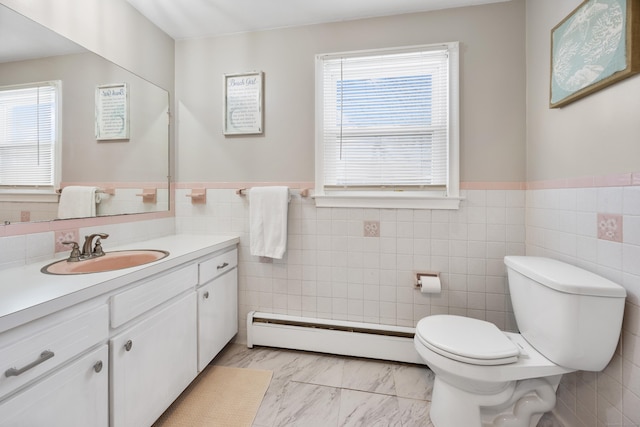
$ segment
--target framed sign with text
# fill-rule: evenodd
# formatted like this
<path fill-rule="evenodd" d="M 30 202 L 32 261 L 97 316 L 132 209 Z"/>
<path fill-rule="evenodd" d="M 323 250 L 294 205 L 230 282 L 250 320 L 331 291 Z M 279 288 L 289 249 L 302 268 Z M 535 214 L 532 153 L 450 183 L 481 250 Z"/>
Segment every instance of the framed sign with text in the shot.
<path fill-rule="evenodd" d="M 223 126 L 224 135 L 263 134 L 263 72 L 248 72 L 250 73 L 228 74 L 224 75 L 223 83 L 224 87 Z"/>
<path fill-rule="evenodd" d="M 103 85 L 96 87 L 95 106 L 95 132 L 97 140 L 118 140 L 129 139 L 129 109 L 128 88 L 126 83 Z"/>

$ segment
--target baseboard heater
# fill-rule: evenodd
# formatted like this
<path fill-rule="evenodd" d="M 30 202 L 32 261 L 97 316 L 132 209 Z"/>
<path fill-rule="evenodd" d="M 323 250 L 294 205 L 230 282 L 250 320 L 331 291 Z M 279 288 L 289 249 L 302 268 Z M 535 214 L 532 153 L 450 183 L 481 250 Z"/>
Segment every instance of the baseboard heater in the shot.
<path fill-rule="evenodd" d="M 258 312 L 253 311 L 247 314 L 247 346 L 251 348 L 256 345 L 300 350 L 402 362 L 420 364 L 424 364 L 414 347 L 413 340 L 415 329 L 413 328 L 354 322 L 301 317 Z"/>

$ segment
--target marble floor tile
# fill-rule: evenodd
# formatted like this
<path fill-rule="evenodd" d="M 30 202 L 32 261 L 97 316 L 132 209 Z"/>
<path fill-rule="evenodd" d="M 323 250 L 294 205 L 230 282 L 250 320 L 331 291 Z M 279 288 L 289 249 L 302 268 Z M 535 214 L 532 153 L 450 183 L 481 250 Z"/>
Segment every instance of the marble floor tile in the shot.
<path fill-rule="evenodd" d="M 302 369 L 292 375 L 291 380 L 298 382 L 335 387 L 341 387 L 344 367 L 344 358 L 337 357 L 329 355 L 315 355 L 314 359 Z"/>
<path fill-rule="evenodd" d="M 257 353 L 250 351 L 246 346 L 238 344 L 232 343 L 226 346 L 216 357 L 212 363 L 221 366 L 244 368 L 248 367 L 256 356 Z"/>
<path fill-rule="evenodd" d="M 262 426 L 266 427 L 270 427 L 274 425 L 276 417 L 285 397 L 286 386 L 289 382 L 288 380 L 280 378 L 272 378 L 271 382 L 266 392 L 262 402 L 254 420 L 254 427 Z"/>
<path fill-rule="evenodd" d="M 342 388 L 375 393 L 392 395 L 396 395 L 396 390 L 393 372 L 397 364 L 363 359 L 352 358 L 344 361 L 344 372 L 342 380 Z"/>
<path fill-rule="evenodd" d="M 257 352 L 248 367 L 254 369 L 259 369 L 272 370 L 274 378 L 282 378 L 290 380 L 292 376 L 313 366 L 314 362 L 318 362 L 318 355 L 314 353 L 310 353 L 290 350 L 254 348 Z"/>
<path fill-rule="evenodd" d="M 263 347 L 248 348 L 239 344 L 230 344 L 211 362 L 217 365 L 272 370 L 274 375 L 254 421 L 253 427 L 434 427 L 429 418 L 430 403 L 434 376 L 428 368 L 417 365 Z M 562 427 L 561 423 L 551 414 L 545 414 L 537 427 Z"/>
<path fill-rule="evenodd" d="M 430 402 L 428 401 L 404 398 L 398 397 L 398 403 L 403 427 L 434 427 L 429 417 Z"/>
<path fill-rule="evenodd" d="M 397 364 L 393 373 L 397 396 L 407 398 L 425 400 L 431 400 L 433 387 L 434 375 L 432 371 L 425 366 L 413 365 L 407 365 Z"/>
<path fill-rule="evenodd" d="M 343 389 L 340 402 L 339 427 L 402 427 L 401 415 L 397 397 L 389 395 L 368 393 L 353 390 Z"/>
<path fill-rule="evenodd" d="M 338 426 L 338 419 L 340 408 L 340 398 L 341 392 L 340 388 L 321 386 L 317 385 L 293 382 L 289 382 L 285 387 L 284 399 L 279 409 L 273 427 L 331 427 Z"/>

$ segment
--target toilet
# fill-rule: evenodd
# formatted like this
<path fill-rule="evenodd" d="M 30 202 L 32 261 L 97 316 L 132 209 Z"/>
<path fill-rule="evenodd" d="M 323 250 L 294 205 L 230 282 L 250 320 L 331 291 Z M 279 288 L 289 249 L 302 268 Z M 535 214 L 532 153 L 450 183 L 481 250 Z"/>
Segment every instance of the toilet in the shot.
<path fill-rule="evenodd" d="M 577 370 L 600 371 L 607 366 L 617 346 L 621 328 L 626 292 L 621 286 L 586 270 L 549 258 L 522 256 L 509 256 L 504 259 L 507 270 L 510 294 L 519 333 L 502 332 L 494 324 L 481 320 L 453 315 L 436 315 L 425 317 L 418 322 L 414 339 L 416 350 L 435 375 L 430 417 L 435 427 L 535 427 L 543 413 L 555 408 L 557 387 L 563 374 Z"/>

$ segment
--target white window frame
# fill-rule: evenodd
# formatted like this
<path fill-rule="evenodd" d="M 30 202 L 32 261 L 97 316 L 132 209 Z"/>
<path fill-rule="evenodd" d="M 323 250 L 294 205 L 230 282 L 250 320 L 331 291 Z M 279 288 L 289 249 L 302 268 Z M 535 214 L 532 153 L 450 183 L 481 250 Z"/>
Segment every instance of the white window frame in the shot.
<path fill-rule="evenodd" d="M 459 42 L 452 42 L 441 44 L 404 47 L 400 48 L 370 50 L 316 55 L 315 119 L 316 123 L 315 148 L 315 202 L 317 207 L 392 208 L 435 209 L 458 209 L 460 202 L 459 157 Z M 386 191 L 381 188 L 362 190 L 325 189 L 323 134 L 324 105 L 323 94 L 323 59 L 328 58 L 358 56 L 366 54 L 377 55 L 390 54 L 409 50 L 432 49 L 445 46 L 449 54 L 449 126 L 447 183 L 445 190 L 423 189 L 396 191 Z"/>
<path fill-rule="evenodd" d="M 50 85 L 56 87 L 56 117 L 54 150 L 53 155 L 53 185 L 33 186 L 28 185 L 22 186 L 0 185 L 0 202 L 36 202 L 57 203 L 59 199 L 59 195 L 55 190 L 60 187 L 61 177 L 61 163 L 62 145 L 61 141 L 62 107 L 62 82 L 58 80 L 54 81 L 36 82 L 24 84 L 8 86 L 4 86 L 0 89 L 13 89 L 30 88 L 45 85 Z"/>

